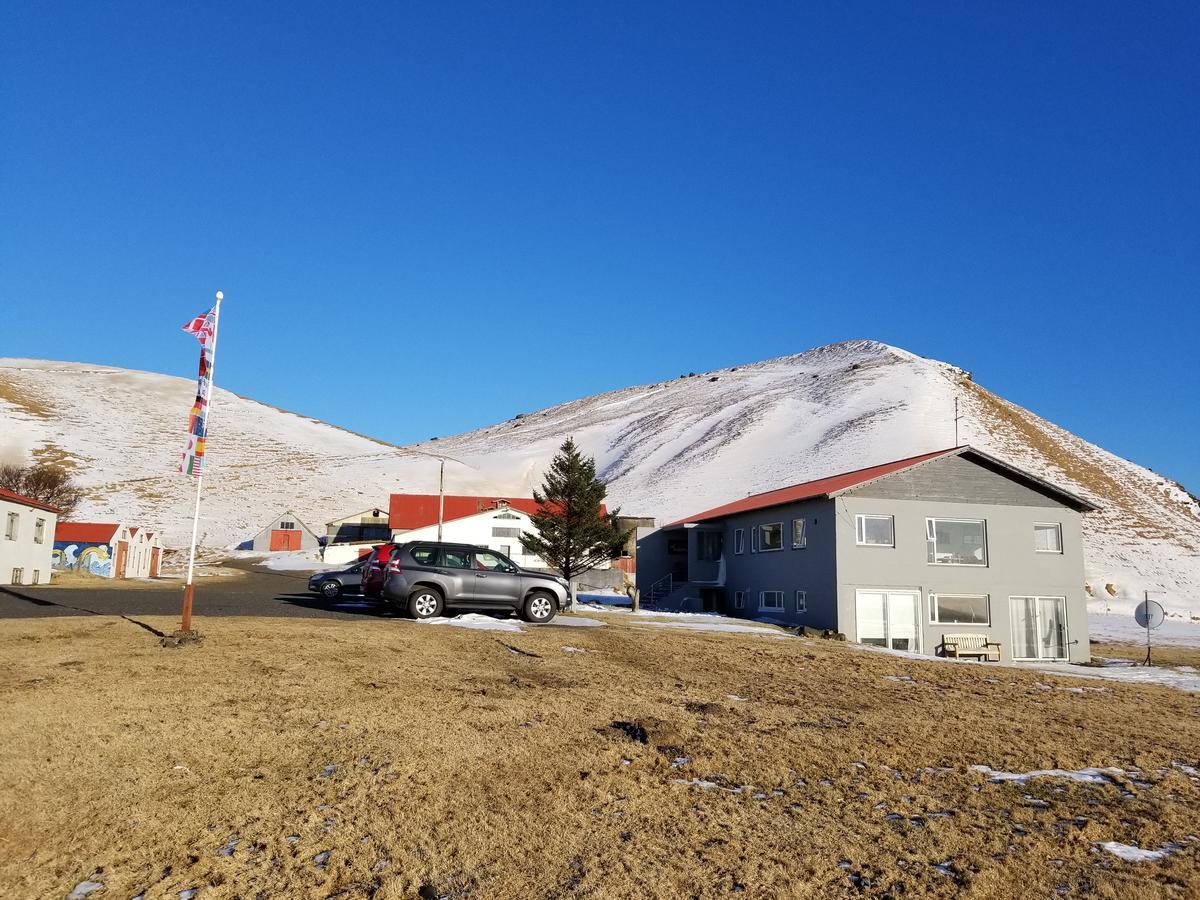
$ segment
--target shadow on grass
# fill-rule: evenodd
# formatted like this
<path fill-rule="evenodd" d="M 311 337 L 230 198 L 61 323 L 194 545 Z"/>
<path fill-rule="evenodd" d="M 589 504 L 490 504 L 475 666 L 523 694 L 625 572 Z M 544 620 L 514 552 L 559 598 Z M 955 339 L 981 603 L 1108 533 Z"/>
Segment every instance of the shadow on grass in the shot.
<path fill-rule="evenodd" d="M 359 594 L 344 595 L 332 600 L 327 599 L 315 593 L 287 593 L 277 595 L 275 599 L 281 603 L 300 608 L 376 618 L 407 618 L 385 602 L 371 599 Z"/>

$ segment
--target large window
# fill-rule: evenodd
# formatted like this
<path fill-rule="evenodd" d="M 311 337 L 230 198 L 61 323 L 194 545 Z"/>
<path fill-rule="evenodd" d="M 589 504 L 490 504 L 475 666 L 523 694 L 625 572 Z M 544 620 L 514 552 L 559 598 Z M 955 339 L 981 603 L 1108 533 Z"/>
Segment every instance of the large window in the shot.
<path fill-rule="evenodd" d="M 1061 525 L 1057 523 L 1034 523 L 1034 543 L 1036 552 L 1049 553 L 1062 553 L 1062 544 Z"/>
<path fill-rule="evenodd" d="M 497 537 L 512 538 L 519 537 L 521 533 L 520 529 L 515 527 L 502 527 L 492 526 L 492 536 Z"/>
<path fill-rule="evenodd" d="M 745 595 L 745 591 L 736 591 L 734 594 L 734 608 L 739 610 L 744 608 L 745 603 L 744 599 Z"/>
<path fill-rule="evenodd" d="M 739 528 L 734 530 L 734 554 L 741 555 L 744 551 L 744 529 Z"/>
<path fill-rule="evenodd" d="M 1068 655 L 1068 641 L 1065 598 L 1050 596 L 1015 596 L 1009 598 L 1013 632 L 1013 659 L 1065 659 Z"/>
<path fill-rule="evenodd" d="M 986 532 L 986 522 L 982 520 L 927 518 L 927 562 L 931 564 L 987 566 Z"/>
<path fill-rule="evenodd" d="M 783 549 L 783 522 L 760 525 L 757 529 L 759 551 L 764 552 L 774 551 Z"/>
<path fill-rule="evenodd" d="M 46 519 L 39 518 L 35 520 L 34 542 L 38 544 L 44 543 Z"/>
<path fill-rule="evenodd" d="M 9 512 L 7 518 L 5 536 L 7 540 L 17 540 L 18 532 L 19 514 Z"/>
<path fill-rule="evenodd" d="M 795 591 L 795 608 L 797 613 L 806 612 L 807 607 L 806 600 L 806 591 Z"/>
<path fill-rule="evenodd" d="M 894 547 L 894 520 L 892 516 L 876 515 L 864 515 L 856 515 L 856 541 L 858 545 L 886 547 Z"/>
<path fill-rule="evenodd" d="M 723 533 L 714 531 L 700 531 L 697 535 L 697 561 L 716 561 L 721 558 L 723 550 Z"/>
<path fill-rule="evenodd" d="M 783 610 L 784 606 L 784 591 L 764 591 L 760 593 L 760 610 Z"/>
<path fill-rule="evenodd" d="M 989 599 L 987 595 L 931 594 L 929 600 L 931 623 L 936 624 L 957 624 L 990 625 Z"/>
<path fill-rule="evenodd" d="M 802 518 L 792 519 L 792 549 L 800 549 L 806 547 L 806 520 Z"/>

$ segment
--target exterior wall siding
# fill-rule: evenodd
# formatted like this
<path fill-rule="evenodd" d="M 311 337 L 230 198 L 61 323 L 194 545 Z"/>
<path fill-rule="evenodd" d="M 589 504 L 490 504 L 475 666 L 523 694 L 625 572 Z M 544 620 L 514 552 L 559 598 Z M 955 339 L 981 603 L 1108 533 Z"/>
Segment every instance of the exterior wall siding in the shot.
<path fill-rule="evenodd" d="M 1070 661 L 1089 660 L 1080 514 L 1066 507 L 1020 506 L 985 503 L 965 503 L 930 499 L 914 500 L 867 497 L 854 493 L 837 498 L 838 620 L 850 640 L 858 640 L 857 591 L 884 588 L 919 592 L 920 651 L 932 655 L 940 645 L 943 633 L 982 633 L 1002 645 L 1002 660 L 1012 660 L 1014 640 L 1009 598 L 1016 596 L 1058 596 L 1066 598 L 1067 638 Z M 935 565 L 927 562 L 926 517 L 977 519 L 986 520 L 987 566 Z M 938 624 L 931 622 L 930 594 L 983 594 L 989 596 L 990 625 Z M 855 517 L 861 514 L 894 516 L 894 548 L 857 546 Z M 1034 523 L 1052 522 L 1061 524 L 1063 552 L 1059 555 L 1034 551 Z"/>
<path fill-rule="evenodd" d="M 778 621 L 815 627 L 837 629 L 838 616 L 834 506 L 831 500 L 814 499 L 767 509 L 738 514 L 725 519 L 725 612 L 731 615 L 750 618 L 770 618 Z M 751 532 L 758 525 L 783 522 L 783 550 L 754 553 Z M 760 592 L 776 590 L 784 592 L 784 610 L 761 610 L 759 606 Z M 792 519 L 806 519 L 806 546 L 802 549 L 792 549 Z M 744 529 L 743 553 L 735 554 L 734 534 L 737 529 Z M 795 591 L 804 591 L 806 595 L 806 611 L 796 611 Z M 745 609 L 737 610 L 734 606 L 735 591 L 745 591 Z"/>
<path fill-rule="evenodd" d="M 294 523 L 294 529 L 301 531 L 300 550 L 316 549 L 320 544 L 316 534 L 290 512 L 286 512 L 269 523 L 252 541 L 252 549 L 259 552 L 271 552 L 272 532 L 291 529 L 282 529 L 281 525 L 288 522 Z"/>
<path fill-rule="evenodd" d="M 986 467 L 980 463 L 957 456 L 934 460 L 887 476 L 875 482 L 848 490 L 843 496 L 869 497 L 884 499 L 965 502 L 1013 506 L 1059 508 L 1063 505 L 1045 493 Z"/>

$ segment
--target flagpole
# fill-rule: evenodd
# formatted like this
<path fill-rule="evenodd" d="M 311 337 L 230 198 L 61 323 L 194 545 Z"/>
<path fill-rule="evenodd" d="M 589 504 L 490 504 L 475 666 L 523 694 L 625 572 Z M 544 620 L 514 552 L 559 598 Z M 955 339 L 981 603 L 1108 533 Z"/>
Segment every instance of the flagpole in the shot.
<path fill-rule="evenodd" d="M 191 541 L 182 612 L 181 632 L 188 633 L 192 631 L 191 624 L 194 594 L 193 577 L 203 476 L 203 462 L 201 462 L 200 471 L 196 477 L 196 491 Z M 211 358 L 209 362 L 209 396 L 205 411 L 206 433 L 211 420 L 211 412 L 215 391 L 215 361 L 219 328 L 219 318 L 220 308 L 223 298 L 223 292 L 217 291 L 215 296 L 216 302 L 213 325 Z"/>

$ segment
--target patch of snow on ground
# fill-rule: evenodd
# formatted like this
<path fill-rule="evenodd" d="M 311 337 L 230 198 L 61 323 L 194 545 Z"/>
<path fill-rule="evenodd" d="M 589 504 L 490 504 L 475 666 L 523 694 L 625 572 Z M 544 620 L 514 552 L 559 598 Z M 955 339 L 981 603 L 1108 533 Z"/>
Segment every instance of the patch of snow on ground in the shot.
<path fill-rule="evenodd" d="M 1138 626 L 1131 615 L 1114 612 L 1108 614 L 1089 612 L 1088 619 L 1089 636 L 1093 639 L 1105 642 L 1134 643 L 1144 646 L 1146 641 L 1146 630 Z M 1200 622 L 1194 622 L 1181 618 L 1170 617 L 1159 628 L 1151 631 L 1151 646 L 1200 647 Z"/>
<path fill-rule="evenodd" d="M 579 627 L 602 627 L 605 623 L 600 620 L 569 614 L 556 617 L 551 624 Z"/>
<path fill-rule="evenodd" d="M 1026 784 L 1034 778 L 1047 777 L 1060 778 L 1094 784 L 1110 784 L 1114 778 L 1128 775 L 1125 771 L 1117 767 L 1100 768 L 1087 768 L 1079 770 L 1066 770 L 1058 769 L 1038 770 L 1022 773 L 1013 773 L 994 770 L 984 765 L 972 765 L 969 770 L 985 774 L 990 782 L 996 783 L 1007 782 Z"/>
<path fill-rule="evenodd" d="M 67 897 L 67 900 L 82 900 L 90 894 L 104 888 L 103 883 L 93 881 L 89 880 L 85 880 L 77 885 Z"/>
<path fill-rule="evenodd" d="M 312 551 L 285 551 L 271 554 L 254 565 L 276 571 L 331 571 L 345 568 L 344 564 L 325 563 L 312 557 Z"/>
<path fill-rule="evenodd" d="M 1178 845 L 1168 844 L 1157 850 L 1148 850 L 1116 841 L 1099 842 L 1099 847 L 1125 861 L 1133 863 L 1148 862 L 1158 862 L 1177 850 L 1182 849 Z"/>
<path fill-rule="evenodd" d="M 452 617 L 439 617 L 417 620 L 419 624 L 434 625 L 446 625 L 470 629 L 499 631 L 520 633 L 524 631 L 519 621 L 510 619 L 500 619 L 477 613 L 467 613 Z"/>
<path fill-rule="evenodd" d="M 770 627 L 734 624 L 728 622 L 680 621 L 643 621 L 636 623 L 639 625 L 669 627 L 695 631 L 739 633 L 746 633 L 775 638 L 786 638 L 792 636 L 786 633 L 778 631 Z"/>

